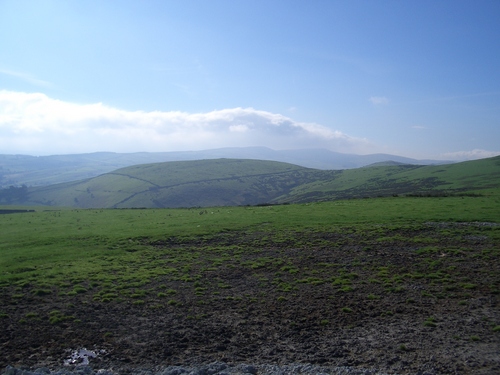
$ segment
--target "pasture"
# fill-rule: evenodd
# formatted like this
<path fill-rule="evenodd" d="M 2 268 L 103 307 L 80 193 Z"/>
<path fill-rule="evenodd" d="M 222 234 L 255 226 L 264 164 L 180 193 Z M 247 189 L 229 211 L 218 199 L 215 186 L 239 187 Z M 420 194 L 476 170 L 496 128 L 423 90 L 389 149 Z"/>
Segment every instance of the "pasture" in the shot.
<path fill-rule="evenodd" d="M 0 345 L 9 348 L 0 365 L 59 366 L 68 347 L 91 347 L 105 349 L 109 355 L 95 360 L 98 366 L 138 367 L 219 360 L 237 362 L 297 362 L 370 367 L 401 373 L 420 371 L 430 365 L 426 359 L 435 354 L 434 368 L 440 371 L 490 371 L 500 366 L 495 352 L 500 342 L 498 298 L 500 287 L 500 198 L 494 189 L 480 196 L 446 197 L 395 197 L 290 205 L 172 209 L 46 209 L 38 207 L 35 212 L 0 214 L 1 239 L 0 252 L 1 323 L 6 327 L 0 337 Z M 459 356 L 451 361 L 447 355 L 450 351 Z M 43 337 L 58 338 L 49 345 Z"/>

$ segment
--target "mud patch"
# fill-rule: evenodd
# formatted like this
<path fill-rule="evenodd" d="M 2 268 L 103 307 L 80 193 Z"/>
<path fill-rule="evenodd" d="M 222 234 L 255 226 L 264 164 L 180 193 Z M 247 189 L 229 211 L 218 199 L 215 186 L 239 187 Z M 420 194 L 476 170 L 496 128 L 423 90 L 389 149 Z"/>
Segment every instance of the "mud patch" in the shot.
<path fill-rule="evenodd" d="M 2 308 L 0 339 L 0 366 L 58 367 L 89 363 L 95 368 L 113 369 L 123 375 L 138 369 L 158 370 L 170 366 L 192 366 L 216 362 L 232 365 L 244 364 L 286 366 L 292 363 L 377 370 L 392 374 L 499 373 L 500 321 L 500 240 L 489 232 L 497 227 L 489 225 L 439 225 L 414 225 L 403 228 L 379 227 L 361 231 L 354 227 L 336 229 L 331 232 L 289 233 L 233 233 L 204 238 L 156 241 L 150 245 L 169 271 L 145 284 L 127 290 L 114 287 L 113 297 L 104 300 L 102 290 L 96 288 L 77 295 L 58 294 L 38 295 L 24 291 L 26 298 L 16 298 L 16 286 L 0 289 Z M 49 313 L 55 309 L 60 311 L 61 320 L 51 324 Z M 82 352 L 68 353 L 67 348 L 89 348 Z"/>

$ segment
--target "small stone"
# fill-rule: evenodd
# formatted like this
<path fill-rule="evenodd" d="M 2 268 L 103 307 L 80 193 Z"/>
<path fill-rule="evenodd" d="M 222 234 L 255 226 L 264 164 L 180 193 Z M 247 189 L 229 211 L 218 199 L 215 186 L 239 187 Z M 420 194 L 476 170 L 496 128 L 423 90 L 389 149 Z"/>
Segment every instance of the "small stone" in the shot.
<path fill-rule="evenodd" d="M 97 371 L 97 375 L 113 375 L 115 374 L 111 371 L 104 369 L 100 369 Z"/>

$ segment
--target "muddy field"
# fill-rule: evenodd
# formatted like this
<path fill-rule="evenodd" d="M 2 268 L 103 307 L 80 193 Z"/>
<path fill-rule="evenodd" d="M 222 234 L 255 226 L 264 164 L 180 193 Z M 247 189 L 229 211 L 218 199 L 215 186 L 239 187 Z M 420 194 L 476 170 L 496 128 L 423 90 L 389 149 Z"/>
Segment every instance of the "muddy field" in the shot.
<path fill-rule="evenodd" d="M 271 233 L 246 232 L 222 234 L 209 238 L 184 240 L 172 238 L 148 243 L 168 267 L 184 270 L 160 277 L 127 293 L 121 293 L 119 288 L 106 294 L 99 285 L 86 285 L 85 292 L 68 294 L 55 289 L 48 293 L 37 292 L 33 284 L 1 289 L 0 369 L 10 366 L 61 368 L 72 351 L 84 347 L 97 353 L 90 361 L 91 367 L 111 369 L 124 374 L 138 368 L 155 370 L 168 365 L 188 365 L 214 362 L 268 364 L 304 363 L 377 369 L 397 374 L 500 374 L 500 273 L 498 236 L 491 235 L 498 228 L 492 223 L 428 223 L 403 228 L 375 227 L 367 228 L 337 228 L 331 232 Z M 182 254 L 195 253 L 191 262 L 172 258 L 172 251 Z"/>

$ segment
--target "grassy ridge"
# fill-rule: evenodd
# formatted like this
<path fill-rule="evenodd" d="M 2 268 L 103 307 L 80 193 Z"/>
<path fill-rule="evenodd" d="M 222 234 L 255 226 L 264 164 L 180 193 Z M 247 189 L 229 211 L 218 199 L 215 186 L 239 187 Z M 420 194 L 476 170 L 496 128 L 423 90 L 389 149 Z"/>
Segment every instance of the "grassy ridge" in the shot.
<path fill-rule="evenodd" d="M 15 155 L 0 155 L 0 188 L 7 188 L 12 185 L 17 186 L 24 184 L 28 186 L 44 186 L 90 178 L 122 168 L 133 165 L 185 160 L 196 160 L 226 158 L 261 159 L 278 161 L 300 165 L 306 167 L 322 169 L 340 169 L 361 167 L 376 162 L 391 160 L 412 164 L 432 164 L 433 160 L 418 160 L 384 154 L 366 155 L 341 154 L 324 149 L 298 150 L 284 150 L 278 151 L 262 147 L 246 147 L 244 148 L 227 148 L 211 150 L 178 152 L 153 152 L 123 153 L 101 152 L 82 154 L 41 156 Z"/>
<path fill-rule="evenodd" d="M 442 195 L 472 193 L 486 189 L 494 189 L 500 187 L 500 157 L 440 166 L 418 166 L 410 165 L 376 166 L 340 171 L 325 171 L 306 168 L 284 163 L 256 160 L 224 159 L 148 164 L 125 168 L 87 180 L 30 189 L 14 189 L 0 192 L 0 201 L 12 204 L 34 204 L 88 208 L 127 208 L 198 207 L 252 205 L 267 203 L 300 203 L 366 197 L 416 194 Z"/>
<path fill-rule="evenodd" d="M 409 165 L 368 167 L 343 171 L 335 179 L 311 182 L 294 188 L 282 201 L 289 202 L 298 202 L 314 200 L 324 200 L 341 199 L 366 196 L 370 197 L 385 196 L 395 194 L 435 194 L 439 192 L 453 193 L 478 191 L 483 189 L 496 188 L 500 187 L 500 157 L 440 166 L 417 166 Z"/>
<path fill-rule="evenodd" d="M 31 189 L 27 203 L 62 206 L 119 208 L 140 207 L 181 207 L 258 204 L 268 202 L 280 195 L 285 194 L 295 186 L 319 178 L 324 178 L 333 174 L 334 172 L 324 174 L 320 171 L 283 163 L 264 161 L 232 159 L 160 163 L 135 166 L 121 169 L 92 179 L 70 183 Z"/>

